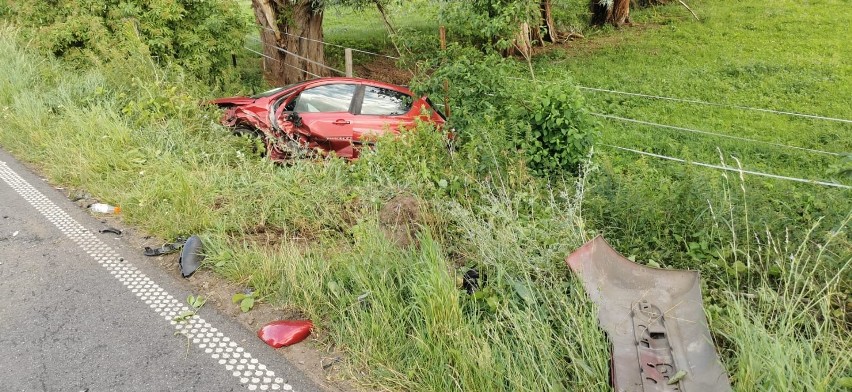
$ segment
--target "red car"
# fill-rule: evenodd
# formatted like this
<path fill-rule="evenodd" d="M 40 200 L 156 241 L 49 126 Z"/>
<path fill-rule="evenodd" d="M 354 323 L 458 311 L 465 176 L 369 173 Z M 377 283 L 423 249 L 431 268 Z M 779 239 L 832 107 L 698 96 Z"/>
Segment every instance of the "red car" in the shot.
<path fill-rule="evenodd" d="M 376 136 L 389 132 L 398 133 L 403 129 L 413 129 L 417 120 L 431 122 L 440 127 L 446 119 L 425 96 L 417 98 L 408 88 L 371 80 L 333 77 L 315 79 L 273 89 L 255 96 L 222 98 L 210 102 L 227 109 L 222 118 L 222 124 L 233 128 L 236 134 L 247 134 L 261 137 L 266 147 L 266 153 L 272 160 L 281 161 L 300 155 L 306 151 L 335 152 L 338 156 L 350 159 L 357 158 L 360 146 L 372 144 Z"/>

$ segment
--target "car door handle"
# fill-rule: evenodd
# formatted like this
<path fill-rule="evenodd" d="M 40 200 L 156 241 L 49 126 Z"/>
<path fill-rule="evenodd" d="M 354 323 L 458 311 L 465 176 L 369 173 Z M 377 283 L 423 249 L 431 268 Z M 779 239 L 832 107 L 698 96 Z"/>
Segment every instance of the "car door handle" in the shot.
<path fill-rule="evenodd" d="M 338 125 L 345 125 L 350 124 L 350 121 L 348 121 L 341 119 L 339 119 L 335 121 L 334 120 L 333 124 Z"/>

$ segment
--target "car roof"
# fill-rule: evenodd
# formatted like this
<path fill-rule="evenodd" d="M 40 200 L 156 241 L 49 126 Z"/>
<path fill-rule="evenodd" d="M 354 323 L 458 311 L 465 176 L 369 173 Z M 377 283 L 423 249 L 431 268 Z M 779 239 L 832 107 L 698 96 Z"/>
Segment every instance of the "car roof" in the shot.
<path fill-rule="evenodd" d="M 375 80 L 359 78 L 337 77 L 322 77 L 304 81 L 293 87 L 307 87 L 315 85 L 320 85 L 336 83 L 345 83 L 368 84 L 373 86 L 396 90 L 410 95 L 414 95 L 408 88 L 401 86 Z"/>

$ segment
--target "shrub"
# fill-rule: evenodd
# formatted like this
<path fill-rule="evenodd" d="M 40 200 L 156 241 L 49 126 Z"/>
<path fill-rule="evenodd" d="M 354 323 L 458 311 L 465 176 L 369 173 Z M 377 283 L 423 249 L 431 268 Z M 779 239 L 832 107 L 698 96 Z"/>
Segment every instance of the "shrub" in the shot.
<path fill-rule="evenodd" d="M 86 0 L 62 0 L 51 2 L 32 0 L 14 1 L 8 11 L 19 25 L 29 27 L 36 46 L 44 51 L 73 61 L 79 65 L 122 59 L 121 52 L 113 49 L 138 49 L 134 41 L 141 41 L 151 56 L 165 63 L 173 62 L 199 77 L 212 80 L 221 74 L 231 61 L 231 55 L 241 49 L 246 24 L 236 4 L 225 0 L 207 1 L 187 0 L 169 1 L 161 0 L 147 1 L 135 0 L 127 1 L 111 0 L 95 2 Z"/>
<path fill-rule="evenodd" d="M 541 176 L 552 176 L 567 172 L 577 176 L 579 172 L 579 165 L 587 156 L 598 134 L 595 124 L 585 110 L 582 97 L 577 89 L 565 83 L 546 86 L 533 97 L 531 106 L 520 112 L 530 125 L 517 137 L 517 144 L 524 152 L 530 169 Z"/>
<path fill-rule="evenodd" d="M 440 18 L 442 23 L 452 26 L 459 26 L 451 32 L 466 42 L 477 44 L 492 44 L 496 49 L 504 50 L 509 48 L 520 23 L 527 22 L 533 26 L 537 26 L 537 19 L 541 17 L 538 2 L 527 0 L 475 0 L 467 1 L 447 2 L 441 9 Z"/>

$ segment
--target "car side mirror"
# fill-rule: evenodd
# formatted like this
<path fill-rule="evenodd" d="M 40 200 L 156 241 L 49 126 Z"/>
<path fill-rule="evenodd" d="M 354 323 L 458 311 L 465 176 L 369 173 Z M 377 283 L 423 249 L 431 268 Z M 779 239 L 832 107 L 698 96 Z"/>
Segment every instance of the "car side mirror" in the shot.
<path fill-rule="evenodd" d="M 293 123 L 295 127 L 301 127 L 303 124 L 302 119 L 296 111 L 289 113 L 286 117 L 286 121 Z"/>

